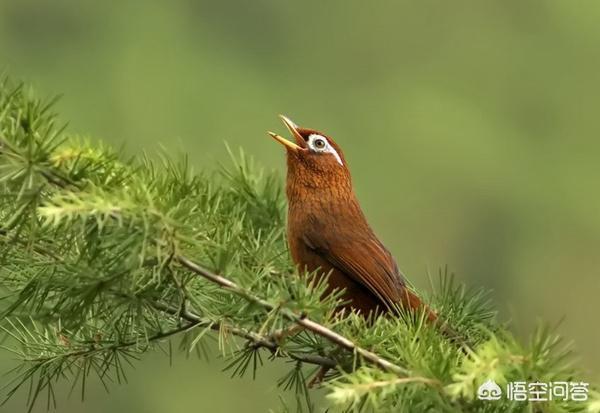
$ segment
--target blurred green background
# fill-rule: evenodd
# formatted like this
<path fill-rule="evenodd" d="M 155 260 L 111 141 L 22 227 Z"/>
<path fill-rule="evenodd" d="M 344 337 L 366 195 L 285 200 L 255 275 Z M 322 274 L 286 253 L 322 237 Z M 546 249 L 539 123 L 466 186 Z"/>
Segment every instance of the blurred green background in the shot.
<path fill-rule="evenodd" d="M 265 130 L 285 131 L 275 115 L 285 113 L 301 125 L 320 129 L 334 137 L 343 148 L 352 169 L 356 190 L 371 221 L 410 279 L 420 288 L 429 289 L 428 274 L 447 264 L 467 285 L 489 287 L 502 316 L 522 336 L 540 319 L 559 326 L 559 331 L 574 341 L 589 379 L 600 379 L 599 283 L 600 269 L 599 113 L 600 75 L 600 2 L 594 1 L 398 1 L 365 2 L 359 1 L 125 1 L 121 2 L 0 0 L 0 64 L 15 78 L 28 81 L 43 95 L 65 94 L 57 109 L 64 120 L 70 120 L 70 130 L 125 147 L 129 153 L 166 147 L 170 152 L 187 153 L 196 168 L 212 168 L 228 158 L 223 142 L 242 147 L 267 168 L 285 172 L 282 148 L 265 135 Z M 283 366 L 270 366 L 255 383 L 250 378 L 231 380 L 220 372 L 224 362 L 177 358 L 170 368 L 167 357 L 159 354 L 146 356 L 129 375 L 129 385 L 113 387 L 108 397 L 99 385 L 89 389 L 86 404 L 60 393 L 59 412 L 265 411 L 278 405 L 275 378 Z M 0 411 L 22 411 L 26 399 L 23 394 Z M 0 368 L 7 366 L 9 355 L 1 354 Z"/>

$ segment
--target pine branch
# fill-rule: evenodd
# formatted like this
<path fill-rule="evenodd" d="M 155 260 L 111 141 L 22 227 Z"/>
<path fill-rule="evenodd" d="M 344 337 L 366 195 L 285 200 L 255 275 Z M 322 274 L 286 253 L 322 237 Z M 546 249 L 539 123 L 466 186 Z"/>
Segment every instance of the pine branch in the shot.
<path fill-rule="evenodd" d="M 334 359 L 312 354 L 303 354 L 286 351 L 279 346 L 276 337 L 266 337 L 254 332 L 221 323 L 216 321 L 201 317 L 187 310 L 183 311 L 157 301 L 148 303 L 153 307 L 167 314 L 188 322 L 186 326 L 176 328 L 170 332 L 157 334 L 147 339 L 150 342 L 157 341 L 196 327 L 207 327 L 215 331 L 220 331 L 224 330 L 233 335 L 245 339 L 252 348 L 264 348 L 268 350 L 274 355 L 280 357 L 287 357 L 293 360 L 332 369 L 340 367 Z M 242 289 L 232 282 L 203 269 L 184 258 L 178 259 L 194 272 L 201 271 L 206 272 L 212 278 L 220 280 L 219 285 L 223 282 L 227 282 L 227 288 L 236 287 L 231 290 L 239 294 Z M 58 259 L 55 255 L 49 251 L 35 245 L 35 252 L 48 256 L 53 259 Z M 252 301 L 262 303 L 268 309 L 274 309 L 269 303 L 264 302 L 245 291 L 243 296 L 250 297 Z M 103 350 L 114 348 L 123 348 L 135 345 L 136 341 L 127 343 L 121 343 L 113 347 L 105 348 Z M 68 354 L 69 358 L 88 354 L 86 350 Z M 102 350 L 95 348 L 88 352 L 97 352 Z M 0 238 L 6 238 L 6 234 L 0 234 Z M 42 361 L 45 359 L 27 360 L 30 361 Z M 8 335 L 11 330 L 5 330 Z M 321 325 L 320 328 L 329 330 Z M 331 330 L 329 334 L 335 334 Z"/>
<path fill-rule="evenodd" d="M 224 330 L 235 336 L 242 338 L 253 348 L 264 348 L 270 351 L 274 355 L 282 357 L 288 357 L 293 360 L 310 364 L 317 365 L 328 368 L 334 368 L 338 367 L 336 361 L 330 358 L 312 354 L 302 354 L 285 351 L 280 347 L 275 338 L 262 336 L 259 334 L 239 328 L 222 324 L 212 321 L 204 320 L 199 316 L 187 311 L 181 312 L 176 309 L 160 303 L 151 303 L 154 307 L 171 315 L 177 316 L 188 321 L 194 325 L 209 326 L 212 330 L 217 331 Z"/>
<path fill-rule="evenodd" d="M 395 373 L 399 375 L 406 375 L 411 372 L 357 345 L 347 338 L 320 324 L 307 318 L 302 314 L 297 314 L 284 307 L 277 308 L 272 304 L 253 295 L 248 291 L 240 287 L 229 279 L 215 274 L 203 268 L 197 264 L 184 257 L 178 257 L 178 261 L 185 267 L 191 271 L 215 283 L 228 290 L 262 306 L 268 310 L 277 310 L 285 317 L 306 329 L 330 341 L 341 348 L 351 351 L 357 354 L 367 361 L 384 370 Z"/>

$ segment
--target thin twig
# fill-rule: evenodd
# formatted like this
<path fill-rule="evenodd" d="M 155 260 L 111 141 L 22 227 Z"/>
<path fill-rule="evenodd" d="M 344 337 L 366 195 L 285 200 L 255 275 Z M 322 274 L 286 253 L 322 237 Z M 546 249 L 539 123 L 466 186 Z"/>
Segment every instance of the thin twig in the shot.
<path fill-rule="evenodd" d="M 96 353 L 109 350 L 114 351 L 123 349 L 144 343 L 137 340 L 132 340 L 121 343 L 112 343 L 108 345 L 91 345 L 91 347 L 61 354 L 57 357 L 63 358 L 86 357 Z M 200 325 L 200 321 L 196 322 L 190 320 L 187 324 L 168 331 L 158 333 L 147 338 L 147 344 L 150 344 L 151 342 L 171 337 L 185 331 Z M 58 358 L 55 356 L 53 357 L 42 357 L 29 359 L 25 359 L 25 361 L 34 362 L 43 362 Z"/>
<path fill-rule="evenodd" d="M 415 376 L 417 377 L 401 377 L 390 380 L 372 381 L 374 382 L 357 384 L 350 386 L 354 389 L 364 391 L 368 391 L 373 390 L 379 388 L 398 385 L 402 384 L 415 383 L 420 383 L 425 384 L 431 386 L 440 386 L 441 382 L 438 380 L 432 379 L 425 377 Z"/>
<path fill-rule="evenodd" d="M 272 354 L 283 357 L 286 356 L 292 359 L 310 364 L 318 365 L 329 368 L 335 368 L 339 364 L 333 359 L 318 355 L 291 352 L 284 349 L 273 339 L 248 330 L 205 319 L 189 311 L 180 312 L 180 310 L 159 302 L 152 302 L 151 305 L 155 308 L 168 314 L 173 316 L 177 316 L 189 322 L 195 322 L 199 325 L 209 326 L 211 330 L 218 331 L 224 330 L 233 335 L 244 339 L 257 348 L 264 348 L 270 350 Z"/>
<path fill-rule="evenodd" d="M 409 374 L 408 370 L 393 363 L 381 357 L 376 354 L 357 345 L 347 338 L 324 326 L 300 314 L 295 313 L 289 309 L 280 307 L 279 310 L 281 314 L 289 320 L 324 338 L 340 347 L 353 352 L 359 355 L 367 361 L 383 370 L 404 376 Z M 272 310 L 276 307 L 269 302 L 253 295 L 248 291 L 227 278 L 214 273 L 204 268 L 185 257 L 180 256 L 176 259 L 182 266 L 212 282 L 263 307 L 267 310 Z"/>

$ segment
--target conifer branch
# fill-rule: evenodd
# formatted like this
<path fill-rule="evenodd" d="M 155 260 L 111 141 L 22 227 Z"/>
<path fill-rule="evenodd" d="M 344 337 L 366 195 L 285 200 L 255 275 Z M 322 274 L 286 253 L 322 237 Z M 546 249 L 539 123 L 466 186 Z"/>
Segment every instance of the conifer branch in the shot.
<path fill-rule="evenodd" d="M 310 331 L 330 341 L 341 348 L 355 353 L 367 361 L 380 368 L 385 371 L 392 372 L 402 376 L 410 374 L 409 371 L 357 345 L 347 338 L 322 325 L 308 318 L 302 314 L 297 314 L 285 308 L 279 307 L 277 309 L 284 317 Z M 241 296 L 262 306 L 268 310 L 275 310 L 274 305 L 253 295 L 230 280 L 209 271 L 185 257 L 178 257 L 178 261 L 185 267 L 191 271 Z"/>
<path fill-rule="evenodd" d="M 280 357 L 288 357 L 296 361 L 321 366 L 329 369 L 341 368 L 334 359 L 314 354 L 304 354 L 287 351 L 282 348 L 274 337 L 266 337 L 254 332 L 201 317 L 187 310 L 183 311 L 157 301 L 148 303 L 153 307 L 167 314 L 188 322 L 188 324 L 177 328 L 165 333 L 160 333 L 148 338 L 148 342 L 157 341 L 197 327 L 208 327 L 215 332 L 224 330 L 231 334 L 247 341 L 250 346 L 257 349 L 264 348 L 268 350 L 274 355 Z M 229 280 L 204 269 L 185 258 L 180 258 L 179 261 L 190 270 L 203 276 L 204 273 L 208 274 L 207 278 L 217 280 L 217 284 L 230 289 L 235 293 L 239 294 L 242 289 Z M 64 355 L 70 357 L 82 356 L 105 350 L 112 350 L 129 347 L 138 342 L 132 341 L 102 348 L 97 347 L 89 350 L 77 351 Z M 57 259 L 56 255 L 46 249 L 36 245 L 34 248 L 36 252 L 53 259 Z M 251 297 L 251 301 L 261 303 L 268 309 L 274 309 L 271 304 L 252 296 L 249 292 L 244 291 L 244 297 Z M 0 238 L 4 238 L 4 242 L 8 241 L 5 234 L 0 233 Z M 44 361 L 44 358 L 27 360 L 30 361 Z M 11 331 L 5 330 L 9 335 Z"/>
<path fill-rule="evenodd" d="M 280 347 L 276 340 L 272 337 L 266 337 L 257 333 L 209 320 L 204 320 L 200 317 L 188 311 L 181 312 L 177 309 L 173 308 L 161 303 L 156 302 L 151 304 L 156 308 L 169 314 L 177 316 L 184 320 L 186 320 L 193 326 L 209 326 L 212 330 L 217 331 L 224 330 L 231 334 L 246 340 L 251 347 L 256 348 L 264 348 L 270 351 L 274 355 L 282 357 L 288 357 L 296 361 L 317 365 L 328 368 L 338 368 L 337 362 L 330 358 L 312 354 L 302 354 L 286 351 Z"/>

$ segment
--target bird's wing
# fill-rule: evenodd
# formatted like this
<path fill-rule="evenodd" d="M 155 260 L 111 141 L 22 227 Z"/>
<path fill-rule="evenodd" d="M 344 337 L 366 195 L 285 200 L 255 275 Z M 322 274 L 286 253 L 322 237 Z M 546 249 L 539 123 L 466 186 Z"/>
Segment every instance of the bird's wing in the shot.
<path fill-rule="evenodd" d="M 373 236 L 362 236 L 353 231 L 348 233 L 326 236 L 322 233 L 316 234 L 305 234 L 303 238 L 306 245 L 330 263 L 334 267 L 365 287 L 384 304 L 391 308 L 403 300 L 404 282 L 394 259 L 384 246 Z"/>

